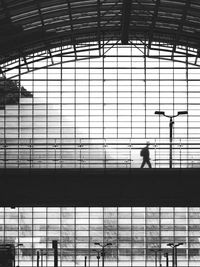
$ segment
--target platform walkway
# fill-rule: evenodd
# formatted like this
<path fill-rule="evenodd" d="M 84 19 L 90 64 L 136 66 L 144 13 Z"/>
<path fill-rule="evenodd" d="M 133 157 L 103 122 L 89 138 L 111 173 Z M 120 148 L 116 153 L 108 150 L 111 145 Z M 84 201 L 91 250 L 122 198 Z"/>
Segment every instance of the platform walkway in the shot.
<path fill-rule="evenodd" d="M 200 169 L 146 169 L 137 169 L 132 169 L 0 169 L 0 205 L 3 206 L 200 206 Z"/>

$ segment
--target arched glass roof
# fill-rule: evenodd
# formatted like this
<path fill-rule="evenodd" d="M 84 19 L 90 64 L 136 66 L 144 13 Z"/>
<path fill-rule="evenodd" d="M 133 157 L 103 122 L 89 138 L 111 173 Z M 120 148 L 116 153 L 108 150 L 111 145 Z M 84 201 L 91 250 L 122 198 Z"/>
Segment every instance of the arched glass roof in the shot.
<path fill-rule="evenodd" d="M 199 53 L 200 39 L 199 35 L 200 29 L 200 2 L 197 0 L 105 0 L 83 0 L 79 1 L 75 0 L 1 0 L 0 3 L 0 64 L 22 57 L 25 59 L 27 55 L 46 50 L 51 56 L 51 49 L 58 47 L 69 45 L 73 46 L 75 56 L 78 44 L 90 42 L 98 42 L 100 48 L 102 39 L 104 41 L 114 40 L 125 45 L 137 40 L 145 42 L 150 50 L 156 42 L 170 45 L 172 56 L 180 46 L 189 49 L 198 57 Z"/>

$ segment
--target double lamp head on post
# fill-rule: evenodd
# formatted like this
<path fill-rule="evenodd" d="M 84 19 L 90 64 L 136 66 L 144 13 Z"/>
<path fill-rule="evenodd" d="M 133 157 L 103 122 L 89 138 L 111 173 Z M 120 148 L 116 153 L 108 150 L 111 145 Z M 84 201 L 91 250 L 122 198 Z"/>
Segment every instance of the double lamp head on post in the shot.
<path fill-rule="evenodd" d="M 173 125 L 174 123 L 173 118 L 174 118 L 180 115 L 184 115 L 188 114 L 188 111 L 180 111 L 176 114 L 178 115 L 166 115 L 164 111 L 155 111 L 155 114 L 158 115 L 162 115 L 166 117 L 170 118 L 169 127 L 169 134 L 170 148 L 169 163 L 169 168 L 172 168 L 172 148 L 173 132 Z"/>
<path fill-rule="evenodd" d="M 177 267 L 177 247 L 182 246 L 180 245 L 184 245 L 184 243 L 182 242 L 175 243 L 171 242 L 173 243 L 169 243 L 166 245 L 172 248 L 172 267 Z"/>
<path fill-rule="evenodd" d="M 100 246 L 101 248 L 101 250 L 100 251 L 96 251 L 98 252 L 97 256 L 98 262 L 98 267 L 99 265 L 100 254 L 102 257 L 102 267 L 104 267 L 104 263 L 105 253 L 105 247 L 112 245 L 113 244 L 109 242 L 109 243 L 102 244 L 98 242 L 96 242 L 93 244 Z"/>

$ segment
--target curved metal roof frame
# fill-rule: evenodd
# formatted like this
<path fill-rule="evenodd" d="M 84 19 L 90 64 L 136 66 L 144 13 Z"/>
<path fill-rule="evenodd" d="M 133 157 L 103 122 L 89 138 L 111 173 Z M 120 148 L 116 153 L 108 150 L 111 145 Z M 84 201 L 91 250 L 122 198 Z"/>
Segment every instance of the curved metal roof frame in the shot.
<path fill-rule="evenodd" d="M 102 44 L 99 48 L 99 44 L 97 42 L 82 44 L 76 46 L 76 55 L 74 52 L 73 46 L 63 46 L 52 49 L 50 54 L 48 51 L 41 51 L 37 53 L 30 55 L 25 58 L 20 58 L 6 63 L 2 65 L 2 72 L 4 75 L 4 77 L 7 72 L 8 74 L 7 78 L 16 78 L 24 74 L 41 69 L 58 65 L 63 64 L 69 62 L 79 61 L 89 59 L 93 59 L 101 57 L 109 57 L 109 51 L 116 45 L 120 45 L 119 42 L 113 41 L 112 40 Z M 137 55 L 140 57 L 141 55 L 155 59 L 172 60 L 172 46 L 167 46 L 163 44 L 154 44 L 153 42 L 150 50 L 146 44 L 137 40 L 137 42 L 131 42 L 131 45 L 137 48 L 141 52 Z M 190 65 L 194 65 L 196 67 L 200 67 L 200 62 L 197 62 L 197 57 L 193 50 L 189 50 L 184 47 L 178 47 L 174 55 L 173 61 Z M 123 46 L 128 47 L 129 45 Z"/>
<path fill-rule="evenodd" d="M 168 44 L 171 50 L 171 56 L 172 60 L 177 51 L 179 46 L 185 47 L 184 53 L 191 51 L 191 54 L 198 59 L 200 52 L 200 0 L 92 0 L 6 0 L 0 0 L 0 65 L 5 64 L 22 57 L 26 65 L 27 56 L 43 51 L 48 51 L 50 58 L 52 55 L 52 49 L 62 46 L 72 46 L 75 58 L 76 58 L 79 44 L 97 42 L 100 50 L 102 41 L 116 40 L 118 42 L 126 45 L 138 40 L 147 44 L 148 49 L 152 49 L 155 43 L 159 43 Z"/>

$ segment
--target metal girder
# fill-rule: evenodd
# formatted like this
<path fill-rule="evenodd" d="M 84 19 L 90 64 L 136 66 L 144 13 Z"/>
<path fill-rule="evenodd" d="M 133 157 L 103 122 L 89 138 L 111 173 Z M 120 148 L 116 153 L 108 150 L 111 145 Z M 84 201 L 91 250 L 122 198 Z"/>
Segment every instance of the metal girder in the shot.
<path fill-rule="evenodd" d="M 72 45 L 75 53 L 79 56 L 79 44 L 97 41 L 102 54 L 103 40 L 114 40 L 124 44 L 130 43 L 130 38 L 141 40 L 151 47 L 154 40 L 163 44 L 169 44 L 172 52 L 178 50 L 178 44 L 195 49 L 199 47 L 199 35 L 195 32 L 199 30 L 200 10 L 200 1 L 179 0 L 175 1 L 147 0 L 89 0 L 85 1 L 75 0 L 64 0 L 50 1 L 36 0 L 30 1 L 4 0 L 0 0 L 1 15 L 0 22 L 0 41 L 1 63 L 10 61 L 19 57 L 22 50 L 25 56 L 38 51 L 46 50 L 50 56 L 53 56 L 53 48 L 60 46 L 60 43 L 68 45 Z M 162 33 L 157 36 L 157 32 Z M 184 29 L 187 25 L 187 30 Z"/>
<path fill-rule="evenodd" d="M 29 66 L 26 59 L 25 55 L 22 53 L 22 55 L 23 59 L 28 71 L 30 71 Z"/>
<path fill-rule="evenodd" d="M 121 27 L 121 43 L 124 45 L 128 44 L 129 36 L 130 17 L 131 13 L 131 6 L 132 0 L 123 0 L 122 12 Z"/>
<path fill-rule="evenodd" d="M 74 34 L 73 23 L 72 14 L 70 0 L 67 0 L 68 8 L 69 15 L 70 21 L 71 36 L 71 40 L 74 50 L 75 60 L 77 57 L 76 44 Z"/>
<path fill-rule="evenodd" d="M 186 0 L 186 1 L 183 11 L 182 17 L 180 21 L 179 27 L 178 28 L 177 33 L 175 37 L 174 45 L 173 46 L 171 59 L 172 58 L 173 60 L 174 54 L 176 50 L 177 45 L 180 39 L 181 34 L 183 30 L 183 26 L 187 15 L 188 9 L 190 5 L 191 0 Z"/>
<path fill-rule="evenodd" d="M 39 1 L 37 0 L 35 0 L 35 2 L 37 6 L 39 14 L 40 19 L 42 26 L 42 30 L 44 37 L 44 42 L 45 44 L 51 59 L 53 65 L 53 59 L 50 48 L 49 49 L 49 45 L 45 40 L 45 36 L 46 34 L 45 29 L 45 25 L 42 14 Z"/>
<path fill-rule="evenodd" d="M 158 15 L 158 12 L 160 4 L 160 0 L 156 0 L 155 7 L 154 6 L 154 11 L 151 24 L 149 32 L 149 38 L 148 47 L 150 50 L 152 41 L 153 36 L 153 32 L 155 27 Z"/>
<path fill-rule="evenodd" d="M 197 49 L 197 52 L 195 60 L 195 65 L 196 65 L 198 60 L 200 56 L 200 49 Z"/>
<path fill-rule="evenodd" d="M 101 36 L 100 28 L 101 26 L 101 22 L 100 9 L 101 5 L 100 4 L 100 0 L 97 0 L 97 22 L 98 32 L 97 30 L 98 38 L 99 51 L 99 55 L 101 55 L 101 38 L 100 40 Z"/>
<path fill-rule="evenodd" d="M 6 16 L 6 19 L 10 26 L 11 25 L 13 29 L 14 31 L 15 29 L 16 28 L 12 26 L 12 22 L 11 18 L 10 13 L 4 0 L 0 0 L 3 8 L 5 12 Z M 28 65 L 24 56 L 23 54 L 24 61 L 26 65 L 28 70 L 29 70 Z M 2 72 L 2 68 L 0 68 L 0 74 L 1 72 L 4 76 L 3 70 Z"/>
<path fill-rule="evenodd" d="M 0 74 L 1 74 L 4 79 L 6 76 L 1 66 L 0 68 Z"/>

